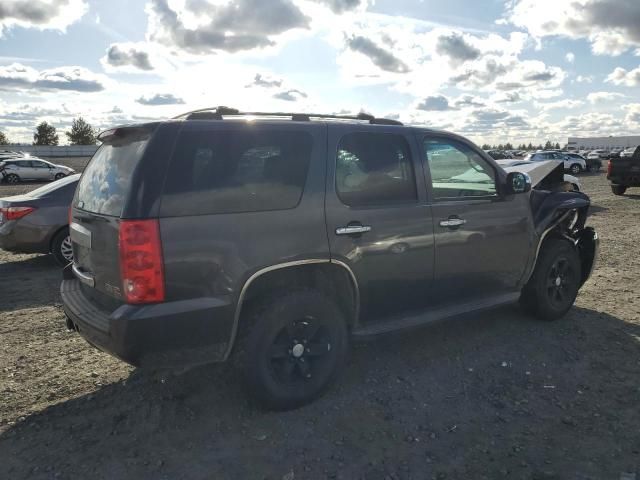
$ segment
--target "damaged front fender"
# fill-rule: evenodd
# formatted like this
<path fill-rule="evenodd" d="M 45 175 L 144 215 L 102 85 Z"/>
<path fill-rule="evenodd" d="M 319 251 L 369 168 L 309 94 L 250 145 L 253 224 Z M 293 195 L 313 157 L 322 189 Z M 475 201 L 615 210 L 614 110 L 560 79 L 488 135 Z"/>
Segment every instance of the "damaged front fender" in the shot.
<path fill-rule="evenodd" d="M 579 192 L 574 192 L 539 190 L 532 190 L 531 195 L 531 203 L 537 243 L 536 255 L 526 278 L 528 280 L 534 270 L 540 250 L 545 240 L 549 238 L 563 238 L 572 243 L 579 253 L 581 265 L 581 285 L 585 282 L 591 274 L 595 265 L 599 242 L 597 234 L 592 227 L 585 227 L 590 201 L 587 195 Z"/>

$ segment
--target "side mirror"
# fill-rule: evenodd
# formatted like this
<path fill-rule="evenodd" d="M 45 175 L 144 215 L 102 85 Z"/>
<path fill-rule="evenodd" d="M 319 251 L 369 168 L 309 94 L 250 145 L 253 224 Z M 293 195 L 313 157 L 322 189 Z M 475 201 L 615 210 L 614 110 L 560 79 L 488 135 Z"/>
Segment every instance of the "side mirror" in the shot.
<path fill-rule="evenodd" d="M 507 174 L 506 183 L 506 193 L 511 194 L 517 194 L 526 193 L 530 191 L 532 186 L 531 178 L 527 174 L 519 172 L 511 172 Z"/>

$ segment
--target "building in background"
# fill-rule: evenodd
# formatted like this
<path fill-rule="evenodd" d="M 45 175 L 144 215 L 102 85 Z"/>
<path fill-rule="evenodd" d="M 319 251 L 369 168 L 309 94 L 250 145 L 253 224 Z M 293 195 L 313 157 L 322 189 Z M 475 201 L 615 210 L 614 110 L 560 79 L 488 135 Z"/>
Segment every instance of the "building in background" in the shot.
<path fill-rule="evenodd" d="M 640 144 L 640 135 L 636 136 L 620 136 L 616 137 L 612 136 L 606 137 L 591 137 L 585 138 L 573 137 L 569 137 L 567 146 L 568 150 L 587 150 L 602 149 L 606 150 L 619 149 L 624 149 L 639 146 Z"/>

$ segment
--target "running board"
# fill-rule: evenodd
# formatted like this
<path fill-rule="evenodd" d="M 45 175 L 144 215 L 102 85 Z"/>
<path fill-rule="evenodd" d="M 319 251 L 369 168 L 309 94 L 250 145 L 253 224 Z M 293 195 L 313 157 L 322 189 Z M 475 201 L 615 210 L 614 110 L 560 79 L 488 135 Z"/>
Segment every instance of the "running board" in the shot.
<path fill-rule="evenodd" d="M 362 326 L 356 329 L 352 333 L 353 336 L 359 338 L 379 335 L 401 330 L 417 327 L 466 314 L 476 313 L 494 308 L 503 305 L 515 303 L 519 298 L 521 292 L 514 292 L 486 298 L 469 302 L 408 315 L 401 317 L 393 317 L 389 320 L 386 320 Z"/>

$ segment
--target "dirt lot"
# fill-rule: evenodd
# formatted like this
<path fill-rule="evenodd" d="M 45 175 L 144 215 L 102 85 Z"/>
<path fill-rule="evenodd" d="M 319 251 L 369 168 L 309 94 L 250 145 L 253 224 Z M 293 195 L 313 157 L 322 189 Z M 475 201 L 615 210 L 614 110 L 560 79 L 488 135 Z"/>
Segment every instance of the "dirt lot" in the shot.
<path fill-rule="evenodd" d="M 640 473 L 640 279 L 640 189 L 624 197 L 613 197 L 602 174 L 583 177 L 584 188 L 595 204 L 589 223 L 598 229 L 603 243 L 597 271 L 581 292 L 576 306 L 563 320 L 548 324 L 526 317 L 513 307 L 355 346 L 350 363 L 337 387 L 316 403 L 296 411 L 266 414 L 246 399 L 234 374 L 222 366 L 202 367 L 177 376 L 160 373 L 140 373 L 89 346 L 77 334 L 66 331 L 57 291 L 61 272 L 47 256 L 10 255 L 0 250 L 0 333 L 3 348 L 0 353 L 0 478 L 85 478 L 306 479 L 327 478 L 350 479 L 618 479 Z M 9 188 L 2 186 L 0 196 L 7 195 Z"/>

